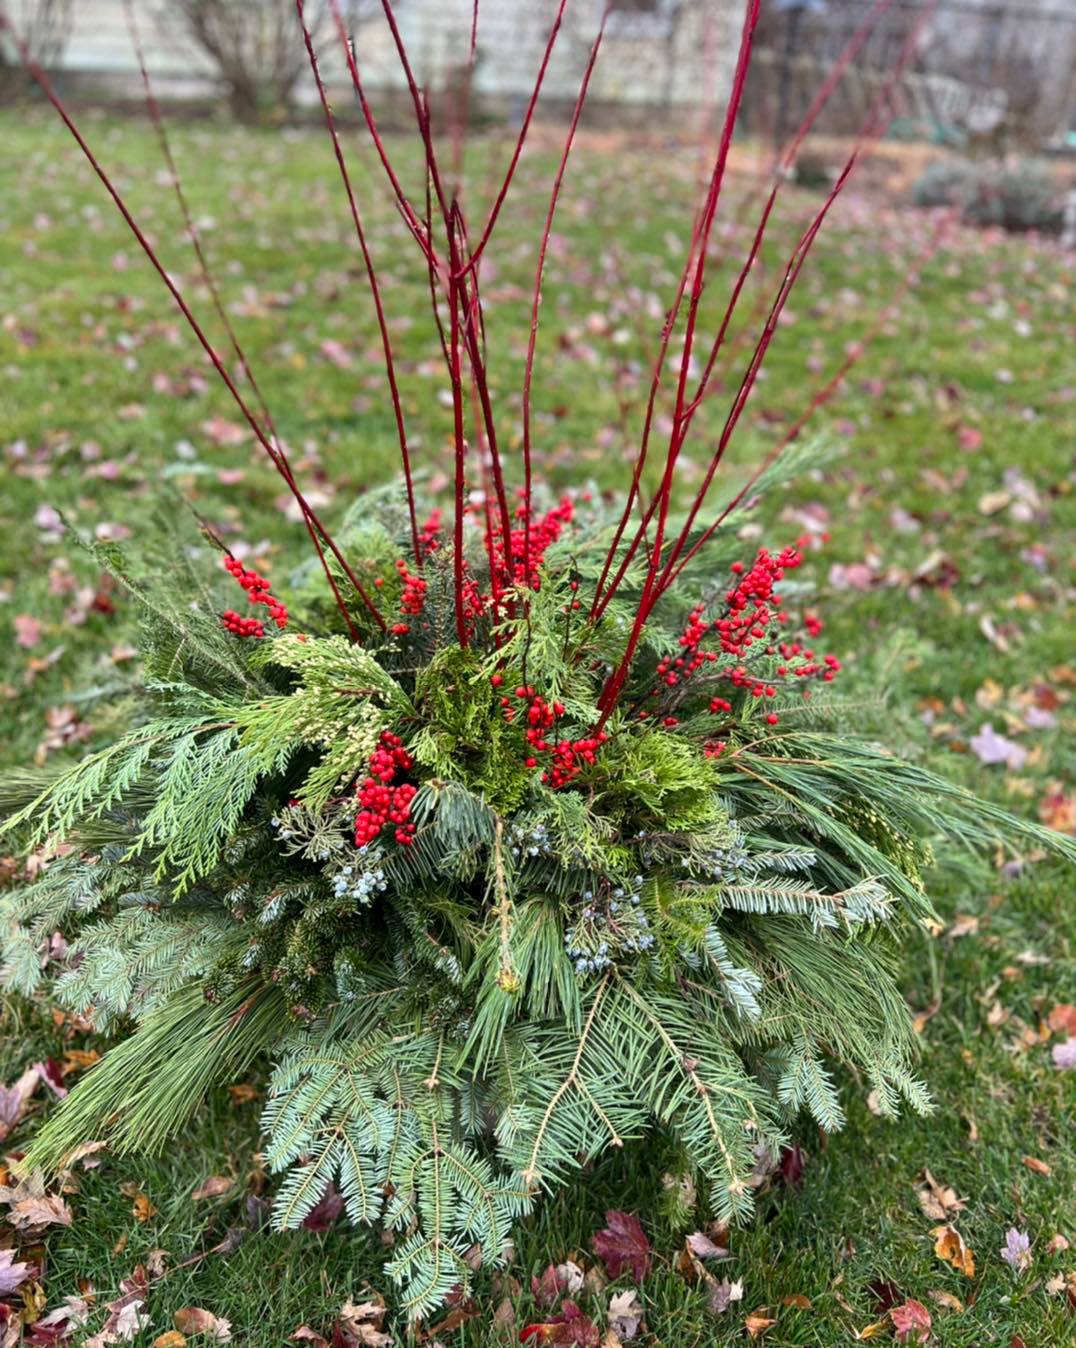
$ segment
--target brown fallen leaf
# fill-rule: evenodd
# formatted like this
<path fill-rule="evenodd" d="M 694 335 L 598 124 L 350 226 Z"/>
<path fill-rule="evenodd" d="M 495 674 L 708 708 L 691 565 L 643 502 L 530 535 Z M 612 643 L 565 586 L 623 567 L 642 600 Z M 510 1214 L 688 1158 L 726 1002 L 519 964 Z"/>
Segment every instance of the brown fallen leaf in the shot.
<path fill-rule="evenodd" d="M 813 1305 L 810 1299 L 804 1295 L 800 1294 L 794 1294 L 781 1298 L 780 1304 L 784 1306 L 807 1310 L 813 1309 Z"/>
<path fill-rule="evenodd" d="M 187 1340 L 183 1334 L 175 1330 L 170 1330 L 160 1335 L 153 1341 L 152 1348 L 186 1348 Z"/>
<path fill-rule="evenodd" d="M 24 1115 L 27 1105 L 40 1084 L 42 1073 L 40 1067 L 34 1066 L 26 1070 L 10 1088 L 0 1084 L 0 1142 L 5 1139 Z"/>
<path fill-rule="evenodd" d="M 966 1246 L 959 1232 L 951 1225 L 944 1225 L 933 1228 L 931 1234 L 935 1241 L 934 1249 L 937 1256 L 970 1278 L 975 1276 L 974 1252 Z"/>
<path fill-rule="evenodd" d="M 255 1086 L 243 1083 L 229 1086 L 227 1089 L 234 1106 L 252 1102 L 259 1098 L 260 1093 Z"/>
<path fill-rule="evenodd" d="M 9 1207 L 8 1220 L 18 1231 L 32 1231 L 54 1224 L 71 1226 L 73 1214 L 60 1196 L 46 1194 L 43 1176 L 39 1172 L 35 1172 L 13 1185 L 0 1187 L 0 1204 L 6 1203 Z"/>
<path fill-rule="evenodd" d="M 1033 1172 L 1044 1176 L 1048 1176 L 1052 1173 L 1051 1168 L 1047 1163 L 1036 1157 L 1029 1155 L 1025 1155 L 1022 1159 L 1023 1165 Z"/>
<path fill-rule="evenodd" d="M 234 1179 L 222 1176 L 211 1176 L 195 1189 L 191 1196 L 195 1202 L 206 1198 L 219 1196 L 230 1191 L 234 1184 Z"/>
<path fill-rule="evenodd" d="M 329 1348 L 328 1341 L 321 1335 L 304 1324 L 297 1328 L 289 1337 L 289 1341 L 309 1342 L 313 1348 Z"/>
<path fill-rule="evenodd" d="M 927 1295 L 938 1305 L 959 1314 L 964 1312 L 965 1307 L 963 1302 L 956 1296 L 944 1290 L 930 1290 Z"/>
<path fill-rule="evenodd" d="M 768 1307 L 762 1307 L 757 1311 L 752 1313 L 745 1317 L 744 1326 L 752 1340 L 758 1338 L 777 1322 L 775 1318 L 768 1318 Z"/>
<path fill-rule="evenodd" d="M 607 1313 L 609 1332 L 615 1335 L 618 1341 L 635 1339 L 643 1324 L 644 1312 L 636 1290 L 632 1287 L 614 1294 L 610 1300 Z"/>
<path fill-rule="evenodd" d="M 158 1210 L 146 1194 L 137 1191 L 133 1196 L 132 1214 L 138 1222 L 145 1223 L 149 1221 L 156 1215 Z"/>
<path fill-rule="evenodd" d="M 1047 1017 L 1047 1024 L 1052 1032 L 1066 1036 L 1071 1035 L 1076 1035 L 1076 1006 L 1070 1003 L 1063 1003 L 1053 1007 Z"/>
<path fill-rule="evenodd" d="M 958 1197 L 953 1188 L 938 1181 L 928 1169 L 924 1168 L 916 1179 L 916 1193 L 921 1208 L 925 1216 L 934 1221 L 945 1222 L 951 1213 L 959 1212 L 966 1207 L 966 1202 Z"/>
<path fill-rule="evenodd" d="M 1070 1248 L 1070 1242 L 1063 1234 L 1057 1233 L 1050 1239 L 1045 1248 L 1046 1253 L 1051 1254 L 1062 1252 Z"/>
<path fill-rule="evenodd" d="M 378 1295 L 373 1299 L 357 1305 L 349 1300 L 342 1307 L 337 1318 L 336 1329 L 347 1348 L 357 1345 L 363 1348 L 390 1348 L 394 1341 L 392 1334 L 383 1332 L 382 1325 L 386 1312 L 385 1300 Z"/>
<path fill-rule="evenodd" d="M 181 1334 L 189 1337 L 195 1335 L 206 1335 L 211 1341 L 225 1343 L 232 1339 L 230 1321 L 218 1317 L 203 1308 L 197 1307 L 187 1307 L 174 1312 L 173 1322 L 177 1331 Z"/>

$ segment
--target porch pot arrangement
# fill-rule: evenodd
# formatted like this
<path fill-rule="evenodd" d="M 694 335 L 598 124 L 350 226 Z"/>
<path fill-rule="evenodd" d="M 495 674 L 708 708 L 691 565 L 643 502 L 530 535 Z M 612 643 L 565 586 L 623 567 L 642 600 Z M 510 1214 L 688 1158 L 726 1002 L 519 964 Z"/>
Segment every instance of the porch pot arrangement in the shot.
<path fill-rule="evenodd" d="M 388 1264 L 402 1314 L 424 1317 L 470 1280 L 476 1245 L 486 1266 L 503 1259 L 514 1220 L 598 1155 L 661 1129 L 705 1183 L 714 1216 L 727 1221 L 750 1213 L 753 1169 L 804 1109 L 829 1131 L 843 1122 L 833 1068 L 849 1066 L 883 1112 L 929 1109 L 894 968 L 908 925 L 925 920 L 934 847 L 989 848 L 1005 837 L 1076 854 L 1076 844 L 976 799 L 882 739 L 858 736 L 816 616 L 797 619 L 781 591 L 804 557 L 797 545 L 743 552 L 742 513 L 812 453 L 787 435 L 711 522 L 707 496 L 786 299 L 845 172 L 792 255 L 700 489 L 678 510 L 677 467 L 740 292 L 694 364 L 710 238 L 758 12 L 750 0 L 730 109 L 659 349 L 638 455 L 620 500 L 579 489 L 555 498 L 532 474 L 530 398 L 542 274 L 565 161 L 556 175 L 538 251 L 520 452 L 510 463 L 488 388 L 480 271 L 517 158 L 480 229 L 470 230 L 440 164 L 423 95 L 413 90 L 430 189 L 421 210 L 404 191 L 363 95 L 367 126 L 426 268 L 452 392 L 452 507 L 435 509 L 413 471 L 380 288 L 342 151 L 339 160 L 383 338 L 387 383 L 400 434 L 402 482 L 362 498 L 331 535 L 303 495 L 255 381 L 235 379 L 132 216 L 129 222 L 298 505 L 313 551 L 272 584 L 230 553 L 208 524 L 200 550 L 163 522 L 139 569 L 114 547 L 91 544 L 142 612 L 142 681 L 124 704 L 125 730 L 80 763 L 42 784 L 20 774 L 6 784 L 7 832 L 51 855 L 35 881 L 0 898 L 3 982 L 26 994 L 42 989 L 118 1039 L 34 1139 L 25 1165 L 55 1171 L 80 1144 L 103 1140 L 116 1149 L 161 1148 L 209 1091 L 263 1057 L 273 1061 L 264 1127 L 280 1225 L 298 1226 L 334 1182 L 355 1222 L 381 1222 L 396 1233 Z M 127 206 L 42 73 L 33 70 L 123 211 Z M 670 364 L 672 411 L 660 450 L 655 412 Z M 342 146 L 303 22 L 330 135 Z M 336 5 L 332 4 L 357 90 L 363 84 Z M 61 958 L 47 954 L 57 929 L 67 938 Z M 238 363 L 250 372 L 221 304 Z"/>

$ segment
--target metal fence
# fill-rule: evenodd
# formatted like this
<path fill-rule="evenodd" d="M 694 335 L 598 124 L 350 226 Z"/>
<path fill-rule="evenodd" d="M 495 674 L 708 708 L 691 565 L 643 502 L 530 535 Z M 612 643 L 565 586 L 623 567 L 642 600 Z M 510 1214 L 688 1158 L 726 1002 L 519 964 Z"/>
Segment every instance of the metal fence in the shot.
<path fill-rule="evenodd" d="M 1070 0 L 1023 4 L 1018 0 L 942 0 L 923 30 L 918 56 L 898 85 L 895 112 L 906 121 L 908 132 L 951 143 L 988 139 L 1061 144 L 1076 125 L 1076 5 Z M 751 111 L 757 124 L 768 125 L 778 139 L 795 123 L 819 82 L 869 11 L 869 0 L 773 0 L 764 22 Z M 836 90 L 819 124 L 822 130 L 845 132 L 857 129 L 895 62 L 923 7 L 919 0 L 895 0 L 876 26 L 854 66 Z"/>

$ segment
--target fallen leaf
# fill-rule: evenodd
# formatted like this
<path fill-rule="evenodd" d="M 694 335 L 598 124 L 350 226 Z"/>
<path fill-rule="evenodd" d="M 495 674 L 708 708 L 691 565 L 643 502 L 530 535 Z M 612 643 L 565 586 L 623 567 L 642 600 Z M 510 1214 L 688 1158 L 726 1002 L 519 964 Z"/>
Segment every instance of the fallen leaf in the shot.
<path fill-rule="evenodd" d="M 774 1318 L 768 1318 L 768 1307 L 762 1307 L 757 1311 L 745 1316 L 744 1325 L 751 1339 L 758 1338 L 778 1321 Z"/>
<path fill-rule="evenodd" d="M 526 1326 L 520 1332 L 520 1342 L 526 1342 L 533 1338 L 537 1344 L 565 1345 L 571 1348 L 599 1348 L 601 1338 L 600 1331 L 590 1318 L 571 1300 L 565 1300 L 561 1312 L 547 1321 Z"/>
<path fill-rule="evenodd" d="M 15 1261 L 12 1250 L 5 1248 L 0 1248 L 0 1296 L 7 1295 L 15 1292 L 29 1277 L 34 1269 L 34 1265 Z"/>
<path fill-rule="evenodd" d="M 8 1221 L 19 1231 L 33 1231 L 52 1224 L 70 1226 L 72 1221 L 71 1211 L 60 1196 L 46 1194 L 43 1178 L 40 1172 L 35 1172 L 12 1187 L 0 1186 L 0 1202 L 9 1205 Z"/>
<path fill-rule="evenodd" d="M 625 1267 L 630 1269 L 633 1277 L 637 1283 L 642 1281 L 650 1269 L 652 1260 L 652 1249 L 640 1223 L 634 1215 L 618 1210 L 608 1210 L 605 1215 L 607 1226 L 593 1237 L 594 1250 L 602 1260 L 611 1279 L 617 1279 Z"/>
<path fill-rule="evenodd" d="M 382 1325 L 386 1314 L 386 1306 L 383 1298 L 378 1297 L 359 1304 L 347 1301 L 339 1312 L 334 1332 L 334 1348 L 390 1348 L 394 1341 L 393 1336 L 383 1331 Z M 342 1337 L 342 1346 L 337 1344 L 337 1337 Z"/>
<path fill-rule="evenodd" d="M 1027 1168 L 1040 1175 L 1048 1176 L 1052 1173 L 1051 1168 L 1048 1164 L 1040 1159 L 1033 1156 L 1027 1155 L 1022 1158 L 1022 1162 Z"/>
<path fill-rule="evenodd" d="M 149 1323 L 149 1317 L 144 1310 L 148 1279 L 145 1268 L 139 1264 L 120 1284 L 120 1296 L 107 1305 L 107 1317 L 104 1325 L 97 1333 L 86 1340 L 81 1348 L 102 1348 L 113 1343 L 134 1339 Z"/>
<path fill-rule="evenodd" d="M 895 1283 L 887 1279 L 879 1278 L 872 1281 L 868 1288 L 876 1309 L 885 1312 L 901 1302 L 903 1294 Z"/>
<path fill-rule="evenodd" d="M 727 1310 L 731 1304 L 742 1300 L 744 1291 L 742 1280 L 731 1282 L 727 1279 L 720 1282 L 713 1282 L 708 1300 L 708 1308 L 711 1313 L 720 1314 Z"/>
<path fill-rule="evenodd" d="M 810 1299 L 804 1295 L 800 1294 L 794 1294 L 781 1298 L 781 1305 L 798 1309 L 809 1310 L 813 1309 L 813 1305 Z"/>
<path fill-rule="evenodd" d="M 173 1318 L 174 1327 L 179 1333 L 188 1337 L 196 1335 L 205 1335 L 214 1342 L 229 1342 L 232 1336 L 230 1322 L 200 1307 L 189 1307 L 175 1311 Z"/>
<path fill-rule="evenodd" d="M 643 1322 L 643 1308 L 635 1288 L 630 1288 L 612 1296 L 609 1303 L 607 1318 L 609 1327 L 623 1340 L 630 1340 L 636 1336 Z"/>
<path fill-rule="evenodd" d="M 195 1189 L 191 1196 L 194 1201 L 199 1201 L 207 1198 L 219 1196 L 228 1192 L 234 1187 L 234 1179 L 222 1176 L 211 1176 Z"/>
<path fill-rule="evenodd" d="M 1064 1043 L 1053 1046 L 1051 1054 L 1052 1060 L 1056 1068 L 1060 1070 L 1076 1070 L 1076 1036 L 1068 1038 Z"/>
<path fill-rule="evenodd" d="M 934 1228 L 931 1233 L 935 1240 L 934 1250 L 937 1256 L 970 1278 L 975 1275 L 974 1253 L 965 1244 L 959 1232 L 951 1225 L 942 1225 Z"/>
<path fill-rule="evenodd" d="M 62 1304 L 33 1322 L 27 1337 L 27 1343 L 47 1348 L 66 1342 L 75 1331 L 87 1323 L 92 1312 L 93 1295 L 91 1288 L 88 1296 L 67 1296 Z"/>
<path fill-rule="evenodd" d="M 309 1342 L 315 1348 L 329 1348 L 329 1343 L 324 1337 L 304 1324 L 297 1328 L 289 1337 L 289 1341 Z"/>
<path fill-rule="evenodd" d="M 783 1182 L 792 1188 L 799 1188 L 802 1184 L 805 1167 L 804 1155 L 798 1143 L 794 1143 L 789 1147 L 783 1147 L 780 1152 L 779 1171 Z"/>
<path fill-rule="evenodd" d="M 1048 1254 L 1054 1254 L 1062 1252 L 1070 1248 L 1070 1243 L 1066 1237 L 1061 1233 L 1057 1233 L 1050 1239 L 1045 1248 Z"/>
<path fill-rule="evenodd" d="M 569 1260 L 559 1265 L 548 1265 L 540 1279 L 533 1275 L 531 1281 L 532 1295 L 539 1305 L 546 1308 L 554 1306 L 564 1295 L 573 1296 L 582 1289 L 584 1282 L 584 1273 L 581 1267 L 573 1261 Z"/>
<path fill-rule="evenodd" d="M 732 1257 L 728 1249 L 714 1242 L 711 1237 L 702 1232 L 693 1232 L 686 1237 L 686 1243 L 691 1252 L 698 1258 L 705 1260 L 710 1259 L 721 1260 L 728 1259 Z"/>
<path fill-rule="evenodd" d="M 147 1222 L 156 1215 L 158 1210 L 145 1193 L 138 1192 L 134 1196 L 132 1212 L 138 1222 L 143 1223 Z"/>
<path fill-rule="evenodd" d="M 971 737 L 968 743 L 976 757 L 985 765 L 1005 764 L 1011 771 L 1019 771 L 1027 760 L 1028 754 L 1027 749 L 995 731 L 992 724 L 988 721 L 976 735 Z"/>
<path fill-rule="evenodd" d="M 945 1222 L 951 1213 L 959 1212 L 966 1207 L 966 1202 L 958 1197 L 954 1189 L 938 1181 L 926 1167 L 916 1180 L 916 1194 L 924 1215 L 934 1221 Z"/>
<path fill-rule="evenodd" d="M 859 1331 L 853 1330 L 853 1336 L 856 1341 L 864 1341 L 872 1339 L 878 1336 L 889 1329 L 891 1324 L 890 1320 L 888 1318 L 871 1323 Z"/>
<path fill-rule="evenodd" d="M 175 1330 L 169 1330 L 157 1337 L 153 1342 L 152 1348 L 185 1348 L 187 1341 L 186 1337 L 181 1333 Z"/>
<path fill-rule="evenodd" d="M 914 1334 L 916 1343 L 924 1344 L 929 1340 L 932 1321 L 928 1310 L 917 1300 L 909 1298 L 901 1306 L 892 1308 L 889 1313 L 898 1341 L 908 1342 Z"/>
<path fill-rule="evenodd" d="M 945 1290 L 931 1290 L 927 1293 L 931 1299 L 944 1308 L 962 1314 L 965 1308 L 964 1304 L 959 1298 Z"/>
<path fill-rule="evenodd" d="M 239 1105 L 259 1100 L 260 1093 L 256 1087 L 250 1084 L 242 1083 L 240 1084 L 232 1085 L 227 1088 L 229 1094 L 234 1105 Z"/>
<path fill-rule="evenodd" d="M 319 1233 L 327 1232 L 335 1225 L 344 1211 L 345 1200 L 331 1180 L 327 1185 L 323 1195 L 302 1221 L 303 1228 Z"/>
<path fill-rule="evenodd" d="M 1047 1016 L 1047 1025 L 1053 1033 L 1068 1035 L 1076 1035 L 1076 1006 L 1070 1003 L 1065 1003 L 1054 1006 Z"/>
<path fill-rule="evenodd" d="M 5 1139 L 24 1115 L 27 1106 L 40 1083 L 42 1074 L 38 1066 L 27 1068 L 11 1087 L 0 1085 L 0 1142 Z"/>
<path fill-rule="evenodd" d="M 28 614 L 16 614 L 13 620 L 13 624 L 15 631 L 15 641 L 18 646 L 27 649 L 31 648 L 38 644 L 41 634 L 41 625 L 38 619 Z"/>

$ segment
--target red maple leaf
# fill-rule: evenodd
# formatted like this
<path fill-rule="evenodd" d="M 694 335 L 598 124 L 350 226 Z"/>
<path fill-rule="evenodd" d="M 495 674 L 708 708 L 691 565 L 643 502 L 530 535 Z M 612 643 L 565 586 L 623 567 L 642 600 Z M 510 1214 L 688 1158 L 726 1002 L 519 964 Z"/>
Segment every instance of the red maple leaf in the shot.
<path fill-rule="evenodd" d="M 593 1243 L 595 1251 L 605 1264 L 610 1279 L 617 1279 L 625 1267 L 631 1270 L 634 1280 L 639 1284 L 650 1270 L 652 1250 L 649 1242 L 638 1219 L 634 1215 L 618 1210 L 608 1210 L 605 1215 L 607 1227 L 594 1236 Z"/>
<path fill-rule="evenodd" d="M 562 1345 L 566 1348 L 599 1348 L 601 1337 L 600 1332 L 590 1317 L 584 1314 L 574 1301 L 566 1298 L 560 1313 L 549 1320 L 525 1326 L 520 1333 L 520 1342 L 526 1342 L 532 1339 L 538 1344 Z"/>

